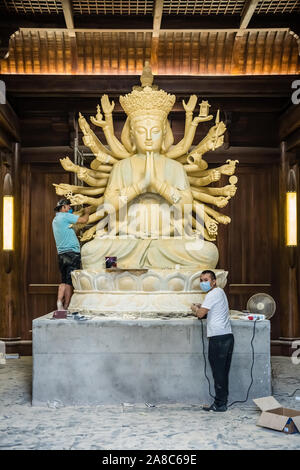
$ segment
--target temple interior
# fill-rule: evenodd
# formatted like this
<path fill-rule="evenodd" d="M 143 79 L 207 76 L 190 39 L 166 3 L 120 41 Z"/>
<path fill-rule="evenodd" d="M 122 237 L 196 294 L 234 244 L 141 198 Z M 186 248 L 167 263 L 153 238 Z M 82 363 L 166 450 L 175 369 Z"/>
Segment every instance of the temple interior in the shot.
<path fill-rule="evenodd" d="M 162 180 L 150 189 L 165 200 L 177 203 L 180 196 L 206 203 L 204 231 L 205 244 L 218 252 L 197 260 L 177 242 L 175 258 L 173 244 L 153 241 L 146 254 L 142 245 L 132 242 L 132 251 L 101 239 L 97 228 L 90 225 L 82 240 L 84 269 L 96 269 L 107 255 L 119 257 L 121 269 L 178 268 L 180 276 L 174 282 L 174 290 L 180 290 L 182 266 L 196 270 L 207 266 L 228 273 L 224 287 L 231 311 L 249 310 L 249 299 L 259 293 L 273 304 L 275 309 L 270 319 L 270 358 L 273 372 L 280 369 L 272 395 L 280 390 L 280 378 L 300 344 L 300 251 L 299 247 L 300 193 L 300 5 L 298 0 L 243 0 L 239 1 L 171 0 L 1 0 L 0 5 L 0 271 L 0 341 L 5 349 L 0 373 L 8 381 L 10 366 L 14 379 L 21 373 L 21 385 L 25 380 L 31 381 L 33 346 L 33 321 L 57 309 L 57 289 L 60 283 L 56 248 L 51 226 L 57 199 L 70 193 L 78 213 L 83 214 L 82 207 L 104 200 L 115 204 L 116 195 L 124 195 L 128 184 L 134 184 L 142 158 L 133 143 L 135 108 L 131 110 L 130 95 L 150 92 L 154 95 L 163 90 L 172 104 L 160 119 L 164 130 L 163 157 L 154 156 L 155 172 L 159 173 L 159 158 L 166 160 L 169 153 L 171 163 L 187 170 L 187 185 L 171 165 L 161 170 Z M 101 122 L 100 103 L 105 113 L 113 101 L 113 137 Z M 196 172 L 191 168 L 200 141 L 207 163 Z M 211 125 L 219 126 L 219 120 L 224 124 L 212 147 L 204 147 Z M 188 150 L 183 147 L 183 132 L 186 140 L 193 113 L 197 120 Z M 299 372 L 296 366 L 289 371 L 292 386 L 285 389 L 290 397 L 297 385 Z M 30 448 L 31 443 L 10 443 L 2 426 L 3 447 Z M 131 437 L 126 443 L 127 448 L 151 448 L 150 438 L 140 445 Z M 234 167 L 231 173 L 226 170 L 213 180 L 213 171 L 227 164 Z M 10 403 L 8 391 L 3 388 L 3 406 L 13 405 L 14 395 Z M 197 97 L 188 122 L 188 106 L 193 95 Z M 147 67 L 151 69 L 152 83 L 141 82 L 142 73 L 149 78 Z M 199 191 L 196 180 L 210 176 L 210 190 L 205 179 Z M 17 358 L 27 374 L 17 370 L 12 358 Z M 125 154 L 132 160 L 132 172 L 129 178 L 128 162 L 122 159 Z M 167 192 L 173 180 L 181 192 Z M 131 289 L 131 274 L 120 289 Z M 261 446 L 279 446 L 279 440 L 270 444 L 262 439 Z M 184 442 L 190 448 L 201 448 L 201 443 Z M 201 104 L 210 104 L 209 110 L 201 116 Z M 193 199 L 183 193 L 190 184 Z M 96 136 L 97 152 L 91 143 L 91 135 Z M 67 169 L 67 156 L 76 170 Z M 181 449 L 180 443 L 174 441 L 169 447 Z M 81 166 L 90 169 L 82 177 Z M 120 305 L 126 305 L 126 295 L 121 298 Z M 81 187 L 74 195 L 68 190 Z M 221 448 L 230 448 L 230 444 L 221 443 Z M 77 310 L 79 304 L 74 297 L 73 304 Z M 255 413 L 251 411 L 250 418 L 255 422 Z M 239 419 L 241 415 L 232 415 L 230 419 Z M 125 174 L 128 181 L 119 183 Z M 162 275 L 158 283 L 167 282 Z M 289 402 L 290 407 L 297 407 L 297 403 Z M 32 448 L 39 448 L 35 440 Z"/>

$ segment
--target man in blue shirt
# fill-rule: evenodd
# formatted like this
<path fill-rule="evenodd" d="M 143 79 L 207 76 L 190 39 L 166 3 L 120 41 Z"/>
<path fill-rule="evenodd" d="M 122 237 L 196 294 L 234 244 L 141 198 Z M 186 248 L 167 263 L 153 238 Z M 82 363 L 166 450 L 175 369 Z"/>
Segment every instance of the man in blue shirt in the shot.
<path fill-rule="evenodd" d="M 80 245 L 74 230 L 72 227 L 73 224 L 86 224 L 88 220 L 90 212 L 90 208 L 85 208 L 83 216 L 74 215 L 70 203 L 69 199 L 61 199 L 55 208 L 56 214 L 52 222 L 52 226 L 58 254 L 58 260 L 60 272 L 62 277 L 62 281 L 58 288 L 57 307 L 58 310 L 67 309 L 72 295 L 73 289 L 71 275 L 71 271 L 81 268 L 81 262 Z"/>

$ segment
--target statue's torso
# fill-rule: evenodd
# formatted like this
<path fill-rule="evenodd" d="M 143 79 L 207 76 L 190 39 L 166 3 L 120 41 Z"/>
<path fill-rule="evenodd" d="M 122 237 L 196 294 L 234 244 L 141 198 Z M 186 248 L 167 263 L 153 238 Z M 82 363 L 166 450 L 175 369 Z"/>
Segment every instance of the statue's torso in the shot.
<path fill-rule="evenodd" d="M 180 234 L 181 226 L 181 214 L 176 214 L 176 209 L 169 204 L 163 197 L 156 193 L 154 186 L 151 182 L 147 192 L 140 195 L 133 199 L 128 205 L 126 213 L 116 214 L 116 221 L 119 225 L 117 232 L 121 235 L 126 233 L 137 238 L 159 238 L 160 236 L 169 237 Z M 120 161 L 114 168 L 106 192 L 122 193 L 122 189 L 139 182 L 145 177 L 146 156 L 140 155 L 134 155 L 133 157 Z M 154 155 L 154 166 L 155 174 L 161 181 L 166 182 L 180 190 L 189 189 L 189 184 L 183 166 L 179 163 L 169 159 L 161 155 Z M 176 225 L 179 228 L 173 232 Z M 123 220 L 126 215 L 127 217 L 126 221 Z M 122 219 L 124 225 L 120 224 Z M 176 221 L 180 218 L 179 222 Z"/>

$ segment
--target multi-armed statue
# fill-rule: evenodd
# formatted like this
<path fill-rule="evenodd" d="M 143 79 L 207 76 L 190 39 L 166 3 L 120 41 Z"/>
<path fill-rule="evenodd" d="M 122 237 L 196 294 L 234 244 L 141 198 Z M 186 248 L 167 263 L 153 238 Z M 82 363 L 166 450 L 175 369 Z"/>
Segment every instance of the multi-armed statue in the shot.
<path fill-rule="evenodd" d="M 235 172 L 236 161 L 229 160 L 220 167 L 211 170 L 203 157 L 205 153 L 222 145 L 226 128 L 224 123 L 219 120 L 219 111 L 213 125 L 204 139 L 191 150 L 196 130 L 199 123 L 211 120 L 213 116 L 208 114 L 209 104 L 202 100 L 199 115 L 193 118 L 193 112 L 197 103 L 197 97 L 192 95 L 187 104 L 183 101 L 186 114 L 184 137 L 179 143 L 173 146 L 173 134 L 167 117 L 175 102 L 175 97 L 152 85 L 153 77 L 147 63 L 141 78 L 141 85 L 125 96 L 120 96 L 120 103 L 127 115 L 120 142 L 114 134 L 113 117 L 114 102 L 110 103 L 107 95 L 102 96 L 101 102 L 104 118 L 98 105 L 96 117 L 91 117 L 92 124 L 102 128 L 107 141 L 108 148 L 101 143 L 81 113 L 78 121 L 84 135 L 83 140 L 95 156 L 89 169 L 75 165 L 68 157 L 60 160 L 65 170 L 77 173 L 77 178 L 89 186 L 56 185 L 57 194 L 69 197 L 73 205 L 90 204 L 93 210 L 88 222 L 88 227 L 81 238 L 83 242 L 94 239 L 84 245 L 82 252 L 83 268 L 102 269 L 105 256 L 117 256 L 119 267 L 134 268 L 142 267 L 155 268 L 170 268 L 176 265 L 187 267 L 215 267 L 218 260 L 218 250 L 213 242 L 216 238 L 219 223 L 228 224 L 231 219 L 209 206 L 225 207 L 236 191 L 235 183 L 220 187 L 209 186 L 220 179 L 222 174 L 230 176 Z M 201 243 L 191 243 L 192 239 L 202 238 L 206 239 Z M 237 178 L 233 177 L 230 182 L 236 183 Z"/>
<path fill-rule="evenodd" d="M 202 101 L 198 115 L 192 117 L 198 100 L 194 94 L 183 105 L 186 114 L 184 135 L 181 141 L 175 145 L 173 135 L 168 116 L 175 103 L 175 96 L 167 93 L 153 85 L 153 78 L 150 67 L 146 64 L 141 79 L 141 86 L 134 87 L 132 92 L 120 98 L 120 103 L 127 116 L 121 135 L 121 141 L 115 136 L 112 114 L 115 102 L 110 102 L 107 95 L 103 95 L 95 117 L 91 117 L 91 123 L 102 128 L 108 145 L 102 144 L 84 117 L 80 113 L 79 124 L 82 131 L 84 144 L 90 148 L 95 157 L 89 168 L 76 165 L 67 157 L 60 160 L 65 170 L 74 172 L 85 185 L 77 186 L 62 184 L 55 185 L 57 194 L 68 197 L 73 205 L 89 204 L 93 209 L 81 239 L 85 243 L 82 249 L 82 263 L 86 278 L 92 279 L 91 271 L 105 272 L 105 256 L 116 256 L 119 268 L 130 270 L 143 268 L 150 270 L 139 289 L 122 278 L 127 287 L 119 287 L 115 289 L 134 291 L 138 290 L 155 291 L 156 279 L 161 280 L 158 290 L 193 290 L 193 276 L 205 268 L 215 269 L 218 261 L 218 250 L 215 243 L 219 224 L 229 224 L 230 218 L 211 207 L 223 208 L 227 205 L 230 198 L 235 195 L 237 178 L 233 176 L 237 161 L 227 160 L 226 164 L 210 170 L 202 155 L 222 145 L 226 128 L 217 111 L 214 124 L 200 143 L 191 148 L 198 124 L 214 119 L 209 113 L 209 102 Z M 221 175 L 231 176 L 228 184 L 222 187 L 211 187 L 211 183 L 221 180 Z M 109 281 L 91 281 L 96 290 Z M 179 272 L 177 280 L 171 283 L 165 278 Z M 223 285 L 227 275 L 223 272 Z M 188 273 L 185 280 L 183 272 Z"/>

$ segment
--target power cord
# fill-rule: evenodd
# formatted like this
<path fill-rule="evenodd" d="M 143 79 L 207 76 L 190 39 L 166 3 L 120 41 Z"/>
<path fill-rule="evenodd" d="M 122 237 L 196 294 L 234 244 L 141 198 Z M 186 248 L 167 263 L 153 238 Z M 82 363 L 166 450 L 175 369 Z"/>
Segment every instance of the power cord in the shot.
<path fill-rule="evenodd" d="M 293 393 L 291 395 L 285 394 L 279 394 L 275 393 L 277 394 L 274 393 L 274 396 L 279 397 L 285 397 L 292 398 L 298 390 L 299 392 L 300 390 L 298 387 L 297 389 L 295 389 Z"/>
<path fill-rule="evenodd" d="M 250 390 L 253 383 L 253 378 L 254 356 L 254 350 L 253 343 L 255 336 L 256 330 L 255 325 L 256 327 L 256 321 L 258 320 L 254 320 L 253 323 L 253 332 L 251 341 L 252 357 L 252 363 L 250 373 L 251 377 L 251 381 L 247 391 L 246 399 L 245 400 L 237 401 L 232 402 L 231 404 L 227 405 L 227 408 L 231 407 L 234 404 L 239 403 L 243 403 L 247 402 Z M 200 319 L 201 321 L 202 346 L 203 351 L 204 363 L 204 373 L 209 385 L 209 393 L 212 398 L 215 399 L 215 398 L 216 397 L 211 394 L 210 383 L 209 377 L 208 377 L 206 372 L 207 368 L 204 345 L 203 323 L 203 319 Z"/>

